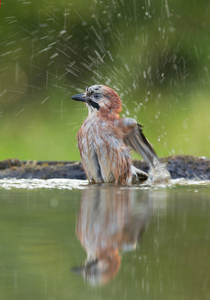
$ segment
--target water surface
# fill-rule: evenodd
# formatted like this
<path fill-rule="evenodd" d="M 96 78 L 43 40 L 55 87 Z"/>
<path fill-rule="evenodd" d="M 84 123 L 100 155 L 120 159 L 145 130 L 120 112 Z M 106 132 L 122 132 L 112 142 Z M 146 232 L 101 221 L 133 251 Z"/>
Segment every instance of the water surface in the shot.
<path fill-rule="evenodd" d="M 210 287 L 210 183 L 206 182 L 173 181 L 173 185 L 166 187 L 157 186 L 153 187 L 145 186 L 123 187 L 112 185 L 102 185 L 88 186 L 86 181 L 56 180 L 1 180 L 0 185 L 0 299 L 41 299 L 136 299 L 209 299 Z"/>

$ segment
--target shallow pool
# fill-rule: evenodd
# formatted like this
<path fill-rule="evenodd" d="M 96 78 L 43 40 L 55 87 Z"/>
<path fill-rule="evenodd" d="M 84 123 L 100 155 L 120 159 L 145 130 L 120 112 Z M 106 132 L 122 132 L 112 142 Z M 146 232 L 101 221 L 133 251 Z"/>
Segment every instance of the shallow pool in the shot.
<path fill-rule="evenodd" d="M 210 182 L 204 181 L 196 181 L 176 180 L 167 186 L 141 186 L 125 187 L 113 185 L 99 185 L 89 186 L 86 181 L 66 180 L 7 180 L 0 180 L 0 299 L 18 299 L 22 300 L 37 299 L 61 300 L 66 299 L 187 299 L 209 299 L 210 287 Z"/>

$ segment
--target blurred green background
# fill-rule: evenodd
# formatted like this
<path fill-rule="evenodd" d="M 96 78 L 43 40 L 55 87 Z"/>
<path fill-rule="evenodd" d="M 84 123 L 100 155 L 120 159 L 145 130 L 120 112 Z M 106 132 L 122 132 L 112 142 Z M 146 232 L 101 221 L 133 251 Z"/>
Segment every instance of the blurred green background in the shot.
<path fill-rule="evenodd" d="M 0 159 L 12 158 L 42 160 L 79 160 L 79 152 L 76 146 L 76 134 L 87 114 L 87 109 L 81 104 L 71 100 L 71 95 L 83 91 L 85 87 L 97 83 L 108 85 L 116 90 L 121 97 L 124 105 L 122 116 L 129 115 L 136 118 L 144 127 L 144 132 L 155 148 L 160 157 L 175 154 L 187 154 L 210 157 L 210 90 L 209 86 L 210 44 L 209 38 L 210 34 L 209 18 L 210 10 L 209 0 L 198 1 L 162 0 L 127 1 L 123 0 L 102 1 L 76 0 L 44 1 L 2 0 L 0 13 Z"/>

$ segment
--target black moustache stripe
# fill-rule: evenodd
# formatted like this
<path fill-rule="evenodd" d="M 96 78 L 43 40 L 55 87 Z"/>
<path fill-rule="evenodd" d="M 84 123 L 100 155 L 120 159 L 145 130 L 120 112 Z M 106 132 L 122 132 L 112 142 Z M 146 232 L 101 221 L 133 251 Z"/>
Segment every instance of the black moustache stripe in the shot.
<path fill-rule="evenodd" d="M 88 101 L 88 102 L 90 105 L 98 110 L 100 109 L 100 108 L 99 104 L 91 100 Z"/>

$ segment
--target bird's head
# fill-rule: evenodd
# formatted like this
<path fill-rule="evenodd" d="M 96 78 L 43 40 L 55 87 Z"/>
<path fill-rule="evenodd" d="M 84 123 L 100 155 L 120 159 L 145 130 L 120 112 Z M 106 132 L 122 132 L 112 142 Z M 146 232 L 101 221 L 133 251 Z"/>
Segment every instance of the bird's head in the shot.
<path fill-rule="evenodd" d="M 85 93 L 72 96 L 73 100 L 85 102 L 88 107 L 90 113 L 99 112 L 105 115 L 111 114 L 116 115 L 117 113 L 117 116 L 122 109 L 121 106 L 121 100 L 117 93 L 109 87 L 102 85 L 93 85 L 93 86 L 86 88 Z"/>

